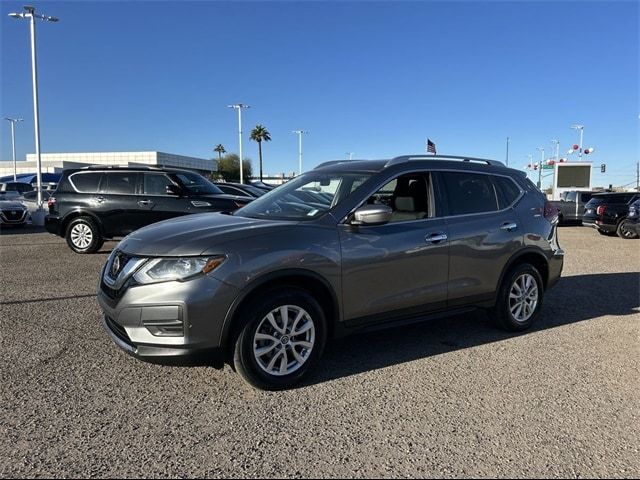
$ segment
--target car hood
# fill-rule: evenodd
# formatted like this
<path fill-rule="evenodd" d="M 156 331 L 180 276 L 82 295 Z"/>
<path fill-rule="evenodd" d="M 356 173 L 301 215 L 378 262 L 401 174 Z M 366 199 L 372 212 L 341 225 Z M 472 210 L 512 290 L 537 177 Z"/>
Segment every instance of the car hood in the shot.
<path fill-rule="evenodd" d="M 22 203 L 18 201 L 8 200 L 4 200 L 0 199 L 0 209 L 13 210 L 11 209 L 19 210 L 23 210 L 26 208 Z"/>
<path fill-rule="evenodd" d="M 184 216 L 156 223 L 140 229 L 130 234 L 121 241 L 118 248 L 129 255 L 140 256 L 171 256 L 200 255 L 207 251 L 212 251 L 218 246 L 237 239 L 245 239 L 249 237 L 268 234 L 273 230 L 291 227 L 294 222 L 255 219 L 218 213 L 205 213 Z"/>

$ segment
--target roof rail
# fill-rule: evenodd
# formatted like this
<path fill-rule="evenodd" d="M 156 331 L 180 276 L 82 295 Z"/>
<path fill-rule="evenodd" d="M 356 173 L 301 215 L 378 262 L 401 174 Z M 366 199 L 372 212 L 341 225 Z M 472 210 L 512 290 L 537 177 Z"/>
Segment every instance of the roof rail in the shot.
<path fill-rule="evenodd" d="M 426 160 L 451 160 L 467 162 L 482 163 L 493 166 L 505 167 L 504 163 L 498 161 L 471 157 L 461 156 L 439 155 L 430 155 L 421 154 L 417 155 L 405 155 L 396 157 L 388 161 L 385 167 L 411 161 Z"/>
<path fill-rule="evenodd" d="M 129 169 L 150 170 L 161 170 L 161 168 L 153 166 L 148 166 L 122 165 L 109 165 L 94 164 L 86 166 L 80 168 L 84 170 L 103 169 Z"/>
<path fill-rule="evenodd" d="M 315 167 L 314 170 L 317 169 L 325 167 L 330 165 L 334 165 L 352 161 L 354 160 L 334 160 L 332 161 L 327 161 L 320 164 Z"/>

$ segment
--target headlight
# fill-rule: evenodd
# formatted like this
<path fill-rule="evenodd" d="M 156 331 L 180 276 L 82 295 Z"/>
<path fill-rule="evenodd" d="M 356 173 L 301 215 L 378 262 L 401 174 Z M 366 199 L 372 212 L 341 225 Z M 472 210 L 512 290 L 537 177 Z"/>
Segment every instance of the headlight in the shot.
<path fill-rule="evenodd" d="M 183 281 L 200 274 L 206 274 L 212 271 L 220 265 L 226 257 L 224 256 L 212 256 L 210 257 L 161 258 L 151 260 L 141 267 L 141 269 L 134 275 L 134 279 L 140 284 L 148 284 L 169 281 Z"/>

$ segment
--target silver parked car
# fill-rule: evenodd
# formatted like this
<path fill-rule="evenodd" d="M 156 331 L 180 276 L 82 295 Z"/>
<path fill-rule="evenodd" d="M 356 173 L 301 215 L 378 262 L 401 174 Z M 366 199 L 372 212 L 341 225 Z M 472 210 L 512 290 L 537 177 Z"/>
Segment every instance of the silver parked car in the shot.
<path fill-rule="evenodd" d="M 342 161 L 325 163 L 266 194 L 232 214 L 208 213 L 165 221 L 135 231 L 120 242 L 102 270 L 98 298 L 104 312 L 104 325 L 111 338 L 128 353 L 143 359 L 204 355 L 219 366 L 228 361 L 254 386 L 265 389 L 291 388 L 319 363 L 327 339 L 355 332 L 482 308 L 487 309 L 500 325 L 513 332 L 528 328 L 539 314 L 545 291 L 556 283 L 561 274 L 564 253 L 556 239 L 557 212 L 525 175 L 498 162 L 468 158 L 418 155 L 375 161 Z"/>

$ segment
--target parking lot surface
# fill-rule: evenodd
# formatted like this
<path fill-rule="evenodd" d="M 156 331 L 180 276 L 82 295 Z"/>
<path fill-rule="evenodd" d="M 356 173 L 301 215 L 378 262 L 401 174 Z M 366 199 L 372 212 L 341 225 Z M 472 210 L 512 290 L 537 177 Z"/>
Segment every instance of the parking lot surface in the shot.
<path fill-rule="evenodd" d="M 220 477 L 273 476 L 440 477 L 638 477 L 640 473 L 640 241 L 601 236 L 583 227 L 563 227 L 558 235 L 567 255 L 562 281 L 546 295 L 541 319 L 532 331 L 513 336 L 495 328 L 486 314 L 480 312 L 393 330 L 354 336 L 330 344 L 320 371 L 301 389 L 267 394 L 248 387 L 228 366 L 222 372 L 209 367 L 169 367 L 139 362 L 118 349 L 103 331 L 95 295 L 99 271 L 115 242 L 106 243 L 100 254 L 74 255 L 62 239 L 33 229 L 3 231 L 0 237 L 0 343 L 2 375 L 0 393 L 0 476 L 5 477 L 98 477 L 175 476 Z"/>

